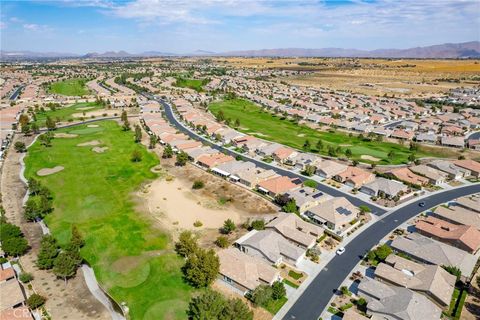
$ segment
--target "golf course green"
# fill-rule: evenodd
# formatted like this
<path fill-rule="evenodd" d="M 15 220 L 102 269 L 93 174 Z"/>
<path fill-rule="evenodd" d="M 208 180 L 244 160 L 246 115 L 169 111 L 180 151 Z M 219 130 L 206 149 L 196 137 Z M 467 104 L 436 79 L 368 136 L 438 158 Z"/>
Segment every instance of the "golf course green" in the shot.
<path fill-rule="evenodd" d="M 49 92 L 56 94 L 70 96 L 80 96 L 87 95 L 91 92 L 86 88 L 87 79 L 79 78 L 73 78 L 75 79 L 70 79 L 52 83 L 49 87 Z"/>
<path fill-rule="evenodd" d="M 182 280 L 181 267 L 184 263 L 172 250 L 171 239 L 168 233 L 154 226 L 155 222 L 144 213 L 137 210 L 133 193 L 144 183 L 157 177 L 150 169 L 160 162 L 155 154 L 148 152 L 145 147 L 134 142 L 134 135 L 132 131 L 123 131 L 115 121 L 103 121 L 95 123 L 98 127 L 81 125 L 66 129 L 57 130 L 56 133 L 70 133 L 78 136 L 66 138 L 53 138 L 51 147 L 45 147 L 37 141 L 29 148 L 26 159 L 26 177 L 33 177 L 39 180 L 53 192 L 54 211 L 45 220 L 51 231 L 61 244 L 67 244 L 71 235 L 71 225 L 76 224 L 85 239 L 86 244 L 81 251 L 82 256 L 94 268 L 98 282 L 119 302 L 126 302 L 131 319 L 185 319 L 187 306 L 193 289 Z M 40 177 L 35 173 L 42 168 L 50 168 L 63 165 L 64 170 L 50 175 Z M 143 159 L 139 162 L 131 162 L 131 155 L 134 150 L 139 150 Z M 92 150 L 94 145 L 109 148 L 99 154 Z M 81 144 L 90 143 L 89 145 L 77 146 Z"/>
<path fill-rule="evenodd" d="M 301 150 L 307 139 L 311 145 L 311 151 L 328 156 L 328 146 L 340 147 L 339 157 L 345 157 L 345 150 L 350 148 L 351 154 L 350 159 L 369 163 L 386 164 L 399 164 L 408 162 L 408 158 L 411 153 L 408 146 L 390 142 L 367 141 L 360 138 L 355 135 L 351 135 L 338 131 L 331 132 L 327 131 L 319 131 L 306 126 L 297 124 L 292 120 L 275 115 L 264 110 L 259 106 L 249 101 L 241 99 L 232 99 L 212 103 L 207 107 L 213 114 L 218 115 L 221 110 L 226 119 L 230 119 L 232 124 L 238 119 L 240 123 L 238 130 L 247 134 L 270 141 L 277 142 Z M 448 156 L 443 149 L 426 148 L 420 145 L 415 154 L 416 158 L 425 157 L 444 157 Z M 316 144 L 320 139 L 323 144 L 322 150 L 316 150 Z M 379 161 L 370 161 L 361 155 L 379 159 Z"/>

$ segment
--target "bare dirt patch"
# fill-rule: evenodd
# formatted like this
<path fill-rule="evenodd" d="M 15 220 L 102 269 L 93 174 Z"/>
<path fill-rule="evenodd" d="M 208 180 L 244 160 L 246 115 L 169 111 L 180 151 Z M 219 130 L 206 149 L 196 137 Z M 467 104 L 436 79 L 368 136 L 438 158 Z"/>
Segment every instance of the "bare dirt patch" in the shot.
<path fill-rule="evenodd" d="M 45 176 L 49 175 L 54 174 L 63 170 L 64 170 L 64 167 L 62 166 L 56 166 L 53 168 L 43 168 L 37 171 L 37 175 L 40 176 Z"/>
<path fill-rule="evenodd" d="M 96 146 L 100 144 L 101 144 L 101 142 L 97 140 L 93 140 L 91 141 L 78 144 L 77 145 L 78 147 L 89 146 Z"/>
<path fill-rule="evenodd" d="M 381 159 L 368 155 L 363 155 L 362 154 L 361 159 L 372 161 L 380 161 Z"/>
<path fill-rule="evenodd" d="M 94 116 L 92 117 L 110 116 L 114 116 L 115 114 L 119 114 L 119 111 L 117 110 L 108 110 L 100 109 L 102 110 L 97 110 L 89 112 L 73 113 L 72 116 L 74 118 L 84 118 L 82 117 L 88 118 Z"/>
<path fill-rule="evenodd" d="M 74 138 L 79 136 L 77 134 L 63 133 L 55 133 L 54 136 L 56 138 Z"/>
<path fill-rule="evenodd" d="M 92 124 L 91 125 L 87 125 L 87 127 L 92 128 L 96 128 L 100 126 Z"/>
<path fill-rule="evenodd" d="M 97 153 L 103 153 L 109 148 L 107 147 L 95 147 L 91 150 Z"/>

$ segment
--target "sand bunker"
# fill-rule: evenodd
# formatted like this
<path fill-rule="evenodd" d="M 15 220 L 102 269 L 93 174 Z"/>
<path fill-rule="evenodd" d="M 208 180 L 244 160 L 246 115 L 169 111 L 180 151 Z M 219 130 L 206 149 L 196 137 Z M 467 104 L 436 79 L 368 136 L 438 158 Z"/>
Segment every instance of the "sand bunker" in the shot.
<path fill-rule="evenodd" d="M 381 159 L 368 155 L 363 155 L 362 154 L 361 159 L 372 161 L 380 161 Z"/>
<path fill-rule="evenodd" d="M 241 214 L 237 209 L 227 206 L 217 209 L 211 208 L 210 201 L 205 201 L 205 198 L 197 195 L 191 191 L 191 185 L 187 185 L 179 179 L 168 181 L 164 179 L 157 179 L 151 184 L 148 194 L 142 196 L 146 197 L 146 203 L 152 215 L 158 219 L 169 228 L 176 227 L 188 229 L 199 229 L 192 226 L 195 221 L 201 221 L 203 225 L 201 228 L 220 228 L 226 219 L 231 219 L 237 223 L 242 222 Z"/>
<path fill-rule="evenodd" d="M 108 148 L 109 147 L 95 147 L 91 150 L 97 153 L 101 153 L 105 152 Z"/>
<path fill-rule="evenodd" d="M 57 166 L 53 168 L 44 168 L 37 171 L 37 175 L 40 176 L 45 176 L 50 175 L 61 171 L 65 168 L 62 166 Z"/>
<path fill-rule="evenodd" d="M 96 110 L 94 111 L 86 112 L 85 115 L 82 113 L 73 113 L 72 116 L 74 118 L 80 118 L 84 117 L 88 118 L 92 116 L 96 117 L 100 117 L 105 115 L 108 116 L 112 116 L 116 113 L 120 113 L 119 112 L 118 110 Z"/>
<path fill-rule="evenodd" d="M 92 124 L 91 125 L 87 125 L 87 127 L 92 128 L 96 128 L 100 126 Z"/>
<path fill-rule="evenodd" d="M 79 136 L 77 134 L 63 133 L 55 133 L 54 136 L 56 138 L 74 138 Z"/>
<path fill-rule="evenodd" d="M 80 147 L 87 146 L 96 146 L 100 144 L 101 144 L 101 142 L 97 140 L 93 140 L 91 141 L 78 144 L 76 145 Z"/>

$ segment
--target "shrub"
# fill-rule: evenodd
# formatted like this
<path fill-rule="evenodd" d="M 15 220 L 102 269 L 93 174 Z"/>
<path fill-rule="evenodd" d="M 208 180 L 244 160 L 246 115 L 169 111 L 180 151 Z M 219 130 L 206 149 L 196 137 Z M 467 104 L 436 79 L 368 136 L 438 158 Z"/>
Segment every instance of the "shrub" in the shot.
<path fill-rule="evenodd" d="M 220 236 L 216 238 L 215 244 L 221 248 L 227 248 L 229 245 L 230 244 L 228 238 L 224 236 Z"/>
<path fill-rule="evenodd" d="M 230 219 L 227 219 L 226 221 L 225 219 L 222 230 L 225 234 L 229 234 L 235 230 L 236 230 L 236 226 L 234 222 Z"/>
<path fill-rule="evenodd" d="M 251 228 L 257 230 L 264 230 L 265 228 L 265 224 L 264 220 L 253 220 L 251 224 Z"/>
<path fill-rule="evenodd" d="M 26 151 L 26 146 L 24 142 L 18 141 L 16 142 L 15 142 L 14 146 L 15 150 L 19 153 L 22 153 Z"/>
<path fill-rule="evenodd" d="M 34 293 L 26 300 L 27 304 L 30 309 L 34 310 L 41 306 L 45 303 L 46 300 L 47 299 L 42 296 L 38 294 Z"/>
<path fill-rule="evenodd" d="M 131 161 L 134 162 L 140 162 L 142 159 L 142 155 L 140 151 L 136 149 L 132 152 L 131 159 Z"/>
<path fill-rule="evenodd" d="M 274 300 L 278 300 L 284 298 L 286 295 L 286 290 L 284 285 L 281 281 L 277 281 L 273 283 L 272 288 L 272 297 Z"/>
<path fill-rule="evenodd" d="M 197 220 L 193 223 L 194 227 L 199 227 L 203 226 L 203 223 L 201 221 Z"/>
<path fill-rule="evenodd" d="M 198 248 L 197 240 L 192 233 L 193 232 L 186 230 L 188 231 L 184 231 L 179 235 L 179 239 L 175 244 L 175 252 L 179 255 L 183 257 L 187 257 L 192 254 L 199 249 Z"/>
<path fill-rule="evenodd" d="M 194 182 L 192 186 L 192 189 L 200 189 L 204 187 L 204 182 L 199 180 L 198 180 L 194 181 Z"/>
<path fill-rule="evenodd" d="M 313 180 L 305 180 L 303 183 L 303 185 L 307 187 L 316 188 L 317 186 L 317 182 Z"/>
<path fill-rule="evenodd" d="M 22 283 L 27 283 L 34 279 L 33 278 L 32 274 L 25 272 L 24 272 L 20 274 L 19 278 Z"/>

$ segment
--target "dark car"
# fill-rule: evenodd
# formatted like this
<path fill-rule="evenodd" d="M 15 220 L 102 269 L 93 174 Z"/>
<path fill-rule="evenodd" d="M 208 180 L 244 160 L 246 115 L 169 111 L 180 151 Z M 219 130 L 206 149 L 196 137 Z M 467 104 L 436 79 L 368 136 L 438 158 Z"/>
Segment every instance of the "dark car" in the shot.
<path fill-rule="evenodd" d="M 425 207 L 425 202 L 420 202 L 419 205 L 421 207 Z"/>

